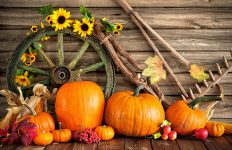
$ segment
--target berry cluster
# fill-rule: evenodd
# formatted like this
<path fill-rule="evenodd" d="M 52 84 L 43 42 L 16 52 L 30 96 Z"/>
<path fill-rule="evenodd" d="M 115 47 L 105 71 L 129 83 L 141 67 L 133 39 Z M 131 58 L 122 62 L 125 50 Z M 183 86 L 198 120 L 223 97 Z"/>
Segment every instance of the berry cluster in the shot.
<path fill-rule="evenodd" d="M 90 128 L 86 128 L 84 131 L 80 132 L 72 132 L 72 139 L 75 141 L 83 142 L 89 144 L 93 143 L 97 143 L 100 142 L 100 136 L 99 138 L 95 131 L 91 130 Z"/>
<path fill-rule="evenodd" d="M 167 125 L 165 125 L 164 127 L 163 125 L 163 130 L 162 139 L 165 140 L 170 139 L 171 140 L 175 140 L 177 137 L 177 132 L 173 130 L 171 130 L 171 127 Z"/>

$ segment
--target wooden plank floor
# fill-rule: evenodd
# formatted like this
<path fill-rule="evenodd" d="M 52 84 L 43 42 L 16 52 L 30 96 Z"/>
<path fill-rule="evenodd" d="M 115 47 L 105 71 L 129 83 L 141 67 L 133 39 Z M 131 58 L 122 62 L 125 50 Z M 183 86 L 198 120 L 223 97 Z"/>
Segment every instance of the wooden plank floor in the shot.
<path fill-rule="evenodd" d="M 62 144 L 54 143 L 45 147 L 41 146 L 29 145 L 31 146 L 14 145 L 2 147 L 1 146 L 0 150 L 22 150 L 20 149 L 27 150 L 44 150 L 42 149 L 49 150 L 124 150 L 122 149 L 129 150 L 161 150 L 159 149 L 166 150 L 220 150 L 232 150 L 232 135 L 225 135 L 222 137 L 210 137 L 206 140 L 204 141 L 199 140 L 195 140 L 191 137 L 182 138 L 178 138 L 176 141 L 172 141 L 168 140 L 167 141 L 142 138 L 117 137 L 112 140 L 108 141 L 102 141 L 98 144 L 93 144 L 71 143 L 64 143 Z"/>

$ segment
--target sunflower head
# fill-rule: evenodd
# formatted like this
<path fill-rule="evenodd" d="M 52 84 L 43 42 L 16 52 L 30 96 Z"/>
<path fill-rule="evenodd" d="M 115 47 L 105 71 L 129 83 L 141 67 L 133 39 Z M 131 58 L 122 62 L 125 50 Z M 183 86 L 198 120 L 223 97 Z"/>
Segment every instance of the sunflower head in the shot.
<path fill-rule="evenodd" d="M 38 30 L 37 26 L 35 25 L 34 24 L 31 28 L 32 33 L 33 32 L 37 32 Z"/>
<path fill-rule="evenodd" d="M 122 24 L 118 23 L 116 23 L 115 26 L 117 30 L 122 30 L 123 28 Z"/>
<path fill-rule="evenodd" d="M 116 29 L 113 33 L 116 35 L 120 35 L 119 31 L 117 30 Z"/>
<path fill-rule="evenodd" d="M 27 61 L 27 54 L 25 53 L 24 52 L 21 58 L 21 60 L 23 63 Z"/>
<path fill-rule="evenodd" d="M 51 16 L 49 15 L 47 17 L 46 15 L 46 20 L 48 23 L 51 19 Z"/>
<path fill-rule="evenodd" d="M 68 19 L 71 17 L 70 12 L 68 12 L 64 9 L 62 8 L 57 9 L 59 10 L 53 11 L 53 14 L 51 16 L 51 21 L 50 19 L 49 24 L 53 26 L 54 28 L 55 26 L 55 31 L 59 30 L 63 30 L 65 28 L 70 27 L 70 25 L 72 22 L 72 20 Z"/>
<path fill-rule="evenodd" d="M 91 35 L 92 33 L 93 27 L 93 23 L 90 23 L 89 19 L 83 18 L 82 21 L 83 22 L 81 22 L 77 20 L 75 22 L 73 25 L 74 30 L 72 31 L 75 32 L 79 32 L 77 33 L 81 35 L 81 37 L 86 37 L 87 35 Z"/>
<path fill-rule="evenodd" d="M 22 75 L 16 76 L 15 78 L 15 82 L 20 85 L 23 86 L 27 86 L 31 84 L 31 83 L 28 77 L 28 71 L 27 71 Z"/>

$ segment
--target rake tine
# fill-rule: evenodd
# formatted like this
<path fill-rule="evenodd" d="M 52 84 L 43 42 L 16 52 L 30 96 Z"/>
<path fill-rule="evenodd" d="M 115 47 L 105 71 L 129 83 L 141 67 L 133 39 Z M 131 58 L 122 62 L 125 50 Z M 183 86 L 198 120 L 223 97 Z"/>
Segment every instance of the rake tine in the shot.
<path fill-rule="evenodd" d="M 211 70 L 208 71 L 210 76 L 213 81 L 215 81 L 215 78 Z"/>
<path fill-rule="evenodd" d="M 229 65 L 226 57 L 224 55 L 223 58 L 226 68 L 229 68 Z"/>
<path fill-rule="evenodd" d="M 198 84 L 196 82 L 195 86 L 199 94 L 202 92 Z"/>
<path fill-rule="evenodd" d="M 190 95 L 192 99 L 195 99 L 195 97 L 191 88 L 189 88 Z"/>
<path fill-rule="evenodd" d="M 185 96 L 182 94 L 181 95 L 181 96 L 183 100 L 187 100 Z"/>
<path fill-rule="evenodd" d="M 208 87 L 208 84 L 206 80 L 203 80 L 203 85 L 204 83 L 205 87 Z"/>
<path fill-rule="evenodd" d="M 217 63 L 216 64 L 218 71 L 219 75 L 222 75 L 222 73 L 220 65 Z"/>

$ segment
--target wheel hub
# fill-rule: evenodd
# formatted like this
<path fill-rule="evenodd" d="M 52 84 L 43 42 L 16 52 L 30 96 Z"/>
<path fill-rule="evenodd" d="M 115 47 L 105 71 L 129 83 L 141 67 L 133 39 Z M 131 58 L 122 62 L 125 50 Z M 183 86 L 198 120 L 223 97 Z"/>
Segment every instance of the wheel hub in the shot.
<path fill-rule="evenodd" d="M 53 69 L 52 74 L 52 79 L 55 84 L 63 84 L 69 81 L 71 77 L 71 71 L 67 68 L 63 66 L 59 66 L 61 67 L 57 67 Z"/>

